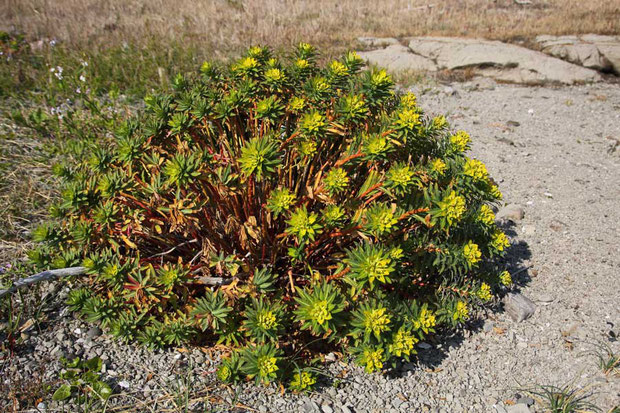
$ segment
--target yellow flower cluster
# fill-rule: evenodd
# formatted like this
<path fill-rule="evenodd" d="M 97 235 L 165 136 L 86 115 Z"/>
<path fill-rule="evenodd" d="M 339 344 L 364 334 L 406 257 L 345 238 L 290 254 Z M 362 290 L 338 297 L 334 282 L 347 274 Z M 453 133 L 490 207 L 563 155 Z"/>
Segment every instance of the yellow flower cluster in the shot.
<path fill-rule="evenodd" d="M 277 359 L 275 357 L 265 356 L 259 357 L 257 363 L 260 377 L 267 377 L 271 374 L 275 372 L 279 369 L 277 365 Z"/>
<path fill-rule="evenodd" d="M 499 189 L 496 185 L 492 185 L 490 189 L 490 194 L 496 199 L 500 200 L 504 197 L 503 196 Z"/>
<path fill-rule="evenodd" d="M 465 211 L 465 199 L 461 196 L 457 195 L 455 191 L 451 191 L 449 194 L 441 200 L 442 205 L 441 209 L 444 216 L 445 216 L 449 223 L 460 219 L 462 215 Z"/>
<path fill-rule="evenodd" d="M 340 192 L 345 189 L 348 185 L 350 180 L 348 176 L 346 171 L 342 168 L 332 168 L 326 175 L 324 179 L 324 184 L 326 189 L 332 194 Z"/>
<path fill-rule="evenodd" d="M 512 282 L 511 274 L 507 271 L 503 271 L 499 276 L 500 283 L 506 286 L 510 286 L 511 285 L 513 281 Z"/>
<path fill-rule="evenodd" d="M 379 280 L 382 283 L 386 283 L 386 277 L 389 277 L 390 273 L 393 271 L 393 267 L 391 267 L 391 258 L 383 258 L 379 255 L 377 255 L 372 257 L 366 265 L 368 274 L 368 280 L 372 287 L 375 280 Z"/>
<path fill-rule="evenodd" d="M 453 314 L 453 319 L 456 321 L 461 321 L 466 320 L 469 316 L 469 311 L 468 307 L 466 303 L 462 301 L 458 301 L 456 305 L 455 311 Z"/>
<path fill-rule="evenodd" d="M 365 362 L 365 368 L 366 372 L 371 373 L 382 368 L 383 368 L 383 362 L 384 358 L 383 349 L 381 348 L 374 350 L 367 348 L 364 352 L 363 358 Z"/>
<path fill-rule="evenodd" d="M 468 242 L 463 249 L 463 253 L 467 261 L 472 265 L 477 264 L 480 260 L 482 255 L 477 244 L 473 243 L 472 241 L 468 241 Z"/>
<path fill-rule="evenodd" d="M 391 78 L 384 69 L 382 69 L 372 73 L 371 78 L 371 84 L 376 87 L 380 87 L 384 86 L 389 85 L 393 82 Z"/>
<path fill-rule="evenodd" d="M 416 107 L 417 103 L 417 98 L 415 94 L 411 92 L 408 92 L 401 97 L 401 106 L 406 109 L 413 109 Z"/>
<path fill-rule="evenodd" d="M 407 330 L 403 328 L 400 328 L 393 338 L 392 344 L 390 344 L 389 349 L 391 353 L 399 357 L 403 355 L 411 355 L 412 351 L 415 354 L 414 346 L 419 340 L 414 336 Z"/>
<path fill-rule="evenodd" d="M 436 325 L 436 318 L 435 314 L 431 311 L 425 308 L 423 308 L 420 313 L 418 320 L 414 321 L 414 326 L 418 329 L 422 329 L 423 331 L 427 331 L 432 328 Z"/>
<path fill-rule="evenodd" d="M 309 65 L 309 64 L 308 60 L 304 59 L 297 59 L 295 62 L 295 66 L 299 69 L 306 69 Z"/>
<path fill-rule="evenodd" d="M 442 159 L 437 158 L 432 161 L 431 160 L 430 167 L 431 170 L 439 175 L 443 175 L 447 167 L 445 163 Z"/>
<path fill-rule="evenodd" d="M 397 260 L 401 259 L 404 255 L 404 253 L 403 249 L 398 247 L 395 247 L 391 249 L 389 253 L 391 258 Z"/>
<path fill-rule="evenodd" d="M 507 237 L 503 232 L 498 230 L 492 235 L 491 246 L 495 249 L 500 252 L 504 251 L 504 249 L 510 246 L 510 243 Z"/>
<path fill-rule="evenodd" d="M 488 173 L 486 167 L 483 162 L 475 159 L 468 159 L 465 164 L 464 169 L 464 174 L 472 177 L 477 180 L 486 180 L 488 177 Z"/>
<path fill-rule="evenodd" d="M 441 116 L 434 117 L 432 122 L 433 128 L 438 129 L 442 129 L 447 125 L 447 121 L 445 117 L 441 115 Z"/>
<path fill-rule="evenodd" d="M 414 171 L 410 167 L 405 165 L 406 166 L 395 166 L 391 168 L 388 172 L 388 179 L 394 183 L 395 185 L 400 187 L 405 188 L 410 184 L 412 180 L 414 175 Z"/>
<path fill-rule="evenodd" d="M 480 207 L 477 218 L 479 221 L 486 225 L 491 225 L 494 223 L 495 219 L 495 213 L 494 215 L 492 208 L 485 204 Z"/>
<path fill-rule="evenodd" d="M 305 106 L 305 102 L 304 98 L 295 96 L 289 101 L 289 107 L 292 112 L 298 112 L 302 110 Z"/>
<path fill-rule="evenodd" d="M 482 283 L 477 293 L 478 298 L 479 298 L 483 301 L 487 301 L 491 300 L 492 296 L 491 294 L 491 290 L 490 286 L 486 283 Z"/>
<path fill-rule="evenodd" d="M 398 115 L 397 125 L 403 128 L 411 130 L 420 125 L 421 125 L 420 114 L 416 110 L 412 109 L 406 109 L 401 111 Z"/>
<path fill-rule="evenodd" d="M 309 139 L 305 139 L 299 143 L 299 153 L 303 156 L 313 156 L 317 151 L 317 144 L 316 142 Z"/>
<path fill-rule="evenodd" d="M 257 316 L 257 325 L 260 327 L 265 330 L 269 330 L 273 328 L 277 325 L 277 320 L 273 312 L 271 311 L 266 311 L 259 313 Z"/>
<path fill-rule="evenodd" d="M 300 390 L 305 390 L 313 386 L 316 382 L 316 378 L 310 373 L 306 371 L 293 374 L 293 378 L 290 384 L 293 389 Z"/>
<path fill-rule="evenodd" d="M 326 122 L 325 117 L 318 112 L 315 111 L 307 114 L 302 118 L 301 127 L 305 132 L 312 133 L 320 131 L 324 127 L 326 126 Z"/>
<path fill-rule="evenodd" d="M 312 312 L 310 314 L 313 319 L 320 325 L 324 325 L 326 321 L 331 320 L 332 316 L 328 309 L 328 304 L 326 300 L 320 300 L 322 301 L 317 301 L 313 304 L 312 308 Z"/>
<path fill-rule="evenodd" d="M 450 136 L 450 142 L 454 148 L 461 152 L 465 151 L 468 147 L 468 146 L 471 141 L 470 137 L 468 133 L 464 131 L 459 131 L 454 135 Z"/>
<path fill-rule="evenodd" d="M 284 79 L 284 75 L 280 69 L 276 68 L 272 68 L 267 70 L 266 70 L 264 74 L 266 80 L 273 82 L 277 82 L 282 80 Z"/>
<path fill-rule="evenodd" d="M 342 62 L 335 60 L 336 61 L 332 61 L 329 67 L 332 73 L 333 73 L 337 76 L 346 76 L 348 73 L 348 69 Z"/>
<path fill-rule="evenodd" d="M 386 314 L 386 308 L 378 308 L 364 312 L 364 326 L 367 331 L 372 331 L 376 335 L 380 335 L 380 333 L 389 329 L 390 318 L 388 314 Z"/>
<path fill-rule="evenodd" d="M 236 67 L 240 70 L 248 70 L 256 68 L 259 65 L 258 60 L 252 57 L 247 57 L 243 59 L 242 59 Z"/>

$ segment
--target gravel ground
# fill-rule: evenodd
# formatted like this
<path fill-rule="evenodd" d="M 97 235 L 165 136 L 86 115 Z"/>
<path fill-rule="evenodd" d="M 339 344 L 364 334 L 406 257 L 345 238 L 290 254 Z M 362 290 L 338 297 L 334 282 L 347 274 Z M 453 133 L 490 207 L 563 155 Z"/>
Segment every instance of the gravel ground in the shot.
<path fill-rule="evenodd" d="M 227 388 L 214 382 L 216 355 L 198 349 L 151 352 L 134 345 L 120 345 L 98 330 L 74 318 L 60 303 L 65 292 L 59 285 L 47 287 L 57 306 L 51 305 L 51 321 L 38 332 L 34 327 L 13 360 L 0 362 L 0 374 L 9 377 L 29 376 L 44 366 L 43 376 L 57 377 L 60 355 L 100 356 L 105 362 L 104 378 L 126 395 L 118 397 L 119 403 L 134 403 L 136 411 L 161 411 L 189 386 L 195 394 L 191 407 L 200 412 L 207 407 L 223 411 L 299 412 L 389 412 L 412 411 L 453 412 L 541 412 L 541 403 L 511 405 L 519 399 L 519 390 L 537 385 L 581 385 L 594 392 L 591 400 L 606 412 L 620 403 L 620 377 L 602 374 L 591 351 L 601 342 L 620 352 L 620 344 L 614 339 L 620 332 L 620 224 L 620 84 L 552 88 L 499 85 L 485 80 L 416 90 L 422 107 L 432 113 L 445 113 L 452 126 L 469 131 L 473 139 L 473 155 L 486 163 L 492 176 L 498 181 L 507 203 L 521 206 L 526 216 L 507 228 L 513 243 L 509 257 L 520 291 L 536 303 L 534 316 L 517 324 L 502 311 L 492 311 L 457 334 L 419 345 L 419 359 L 386 374 L 369 375 L 337 359 L 328 366 L 333 378 L 312 395 L 282 395 L 278 387 L 260 388 L 247 384 Z"/>

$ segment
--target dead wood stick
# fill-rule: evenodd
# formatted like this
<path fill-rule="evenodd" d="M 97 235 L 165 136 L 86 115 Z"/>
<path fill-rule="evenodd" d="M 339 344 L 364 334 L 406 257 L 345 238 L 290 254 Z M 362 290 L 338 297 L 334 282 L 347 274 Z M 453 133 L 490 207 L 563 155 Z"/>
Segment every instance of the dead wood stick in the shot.
<path fill-rule="evenodd" d="M 55 279 L 64 277 L 84 274 L 87 271 L 86 267 L 70 267 L 61 269 L 47 270 L 25 278 L 18 280 L 8 289 L 0 290 L 0 298 L 16 291 L 20 288 L 43 281 L 50 281 Z"/>

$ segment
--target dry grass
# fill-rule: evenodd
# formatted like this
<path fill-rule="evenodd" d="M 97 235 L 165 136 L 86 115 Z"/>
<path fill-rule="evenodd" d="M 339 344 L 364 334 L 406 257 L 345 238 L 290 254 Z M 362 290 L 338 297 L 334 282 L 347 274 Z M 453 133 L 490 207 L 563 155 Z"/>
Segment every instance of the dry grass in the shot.
<path fill-rule="evenodd" d="M 326 50 L 338 52 L 352 45 L 357 36 L 391 36 L 438 35 L 480 37 L 507 40 L 533 37 L 537 34 L 568 34 L 585 33 L 620 34 L 620 0 L 533 0 L 527 5 L 519 5 L 513 0 L 315 0 L 201 0 L 4 0 L 0 5 L 0 14 L 3 18 L 0 28 L 21 30 L 34 38 L 55 38 L 73 45 L 101 46 L 118 44 L 123 41 L 140 43 L 147 39 L 175 39 L 195 44 L 218 57 L 228 56 L 251 43 L 267 44 L 278 48 L 302 40 L 312 42 Z"/>

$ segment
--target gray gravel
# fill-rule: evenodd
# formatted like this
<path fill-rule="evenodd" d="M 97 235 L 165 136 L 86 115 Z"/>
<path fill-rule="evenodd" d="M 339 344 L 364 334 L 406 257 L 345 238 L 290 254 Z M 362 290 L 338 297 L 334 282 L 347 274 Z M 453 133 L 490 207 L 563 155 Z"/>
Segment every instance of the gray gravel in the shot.
<path fill-rule="evenodd" d="M 206 405 L 222 411 L 244 411 L 243 405 L 261 412 L 391 412 L 414 411 L 445 412 L 542 412 L 539 402 L 532 403 L 520 389 L 540 384 L 586 386 L 595 392 L 591 400 L 605 411 L 620 403 L 620 377 L 606 376 L 598 369 L 596 357 L 589 353 L 597 343 L 605 343 L 620 353 L 620 346 L 613 338 L 620 333 L 620 250 L 620 146 L 620 86 L 612 84 L 556 88 L 497 85 L 485 80 L 447 86 L 416 87 L 421 105 L 430 113 L 445 113 L 452 126 L 470 131 L 474 142 L 472 155 L 484 161 L 500 186 L 507 203 L 520 205 L 525 213 L 505 222 L 513 244 L 509 259 L 514 270 L 521 269 L 515 280 L 536 306 L 534 314 L 519 324 L 500 309 L 472 322 L 468 329 L 419 345 L 419 359 L 384 374 L 366 375 L 362 370 L 337 359 L 327 367 L 333 379 L 311 395 L 283 395 L 275 386 L 264 388 L 249 384 L 227 387 L 215 383 L 214 372 L 218 357 L 198 349 L 181 352 L 174 350 L 150 352 L 135 345 L 122 345 L 58 307 L 54 320 L 41 331 L 29 330 L 25 345 L 11 361 L 0 361 L 0 374 L 29 376 L 43 365 L 49 378 L 57 377 L 60 355 L 100 356 L 105 362 L 105 377 L 120 392 L 132 395 L 118 398 L 124 403 L 147 401 L 137 411 L 157 411 L 175 404 L 165 397 L 187 386 L 207 397 L 189 404 L 195 411 L 203 411 Z"/>

